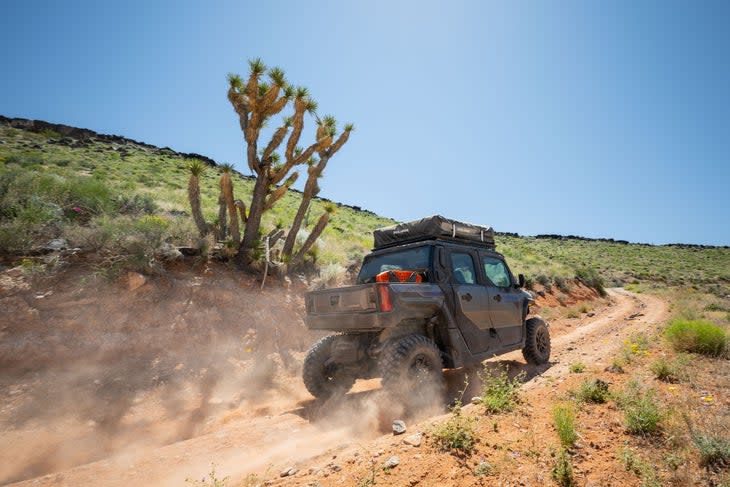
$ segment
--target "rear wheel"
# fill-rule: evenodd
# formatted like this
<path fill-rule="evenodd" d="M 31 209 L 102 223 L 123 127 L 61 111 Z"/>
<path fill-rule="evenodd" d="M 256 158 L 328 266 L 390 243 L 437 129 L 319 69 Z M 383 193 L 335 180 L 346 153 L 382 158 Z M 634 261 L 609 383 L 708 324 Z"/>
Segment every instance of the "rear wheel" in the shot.
<path fill-rule="evenodd" d="M 546 323 L 540 317 L 534 317 L 527 320 L 526 325 L 526 343 L 522 350 L 523 356 L 528 363 L 537 365 L 547 363 L 550 357 L 551 347 L 549 331 Z"/>
<path fill-rule="evenodd" d="M 333 345 L 338 338 L 338 335 L 330 335 L 319 340 L 308 352 L 303 365 L 303 380 L 306 388 L 312 395 L 319 399 L 326 399 L 338 394 L 344 394 L 351 388 L 356 378 L 341 366 L 332 361 L 332 351 Z"/>
<path fill-rule="evenodd" d="M 433 342 L 425 336 L 413 334 L 402 338 L 390 344 L 382 353 L 380 364 L 383 388 L 389 392 L 406 407 L 417 410 L 440 404 L 443 399 L 444 391 L 444 385 L 443 366 L 439 350 Z"/>

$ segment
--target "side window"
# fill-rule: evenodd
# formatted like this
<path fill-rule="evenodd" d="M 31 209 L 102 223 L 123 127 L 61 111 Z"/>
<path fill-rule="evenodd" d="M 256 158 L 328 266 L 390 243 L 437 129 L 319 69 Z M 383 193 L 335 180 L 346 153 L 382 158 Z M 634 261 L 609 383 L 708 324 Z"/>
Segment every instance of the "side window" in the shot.
<path fill-rule="evenodd" d="M 471 255 L 464 253 L 459 253 L 455 252 L 451 254 L 452 269 L 452 273 L 457 283 L 464 284 L 476 284 L 476 276 L 474 264 Z"/>
<path fill-rule="evenodd" d="M 509 287 L 511 284 L 511 280 L 509 276 L 509 273 L 504 263 L 498 259 L 490 257 L 484 257 L 483 260 L 485 273 L 488 279 L 497 287 Z"/>

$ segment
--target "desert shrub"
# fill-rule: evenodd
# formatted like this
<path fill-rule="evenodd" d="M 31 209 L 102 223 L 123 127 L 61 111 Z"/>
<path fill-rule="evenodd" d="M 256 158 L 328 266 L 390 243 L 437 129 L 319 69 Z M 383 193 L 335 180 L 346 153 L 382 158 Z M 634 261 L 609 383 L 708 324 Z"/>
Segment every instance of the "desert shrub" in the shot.
<path fill-rule="evenodd" d="M 216 472 L 214 464 L 211 464 L 211 469 L 207 476 L 204 477 L 200 480 L 186 478 L 186 483 L 195 487 L 227 487 L 230 477 L 219 478 Z M 250 477 L 246 477 L 247 482 Z M 248 483 L 244 485 L 255 485 L 253 484 L 248 484 Z"/>
<path fill-rule="evenodd" d="M 625 449 L 621 451 L 620 456 L 626 470 L 633 473 L 641 478 L 642 482 L 642 487 L 661 487 L 661 483 L 652 464 L 649 463 L 643 460 L 630 449 Z"/>
<path fill-rule="evenodd" d="M 608 384 L 600 379 L 590 380 L 584 381 L 575 393 L 576 399 L 581 402 L 605 403 L 609 396 L 609 391 Z"/>
<path fill-rule="evenodd" d="M 137 215 L 144 214 L 153 214 L 159 209 L 153 198 L 147 194 L 142 194 L 126 195 L 122 195 L 118 195 L 114 200 L 114 204 L 117 212 L 121 214 Z"/>
<path fill-rule="evenodd" d="M 569 366 L 569 371 L 572 373 L 580 373 L 584 372 L 586 369 L 586 365 L 580 362 L 572 362 Z"/>
<path fill-rule="evenodd" d="M 506 369 L 502 369 L 497 372 L 493 372 L 486 365 L 481 375 L 480 374 L 483 385 L 480 397 L 480 402 L 484 407 L 487 413 L 499 413 L 513 410 L 519 401 L 519 389 L 525 373 L 521 373 L 511 380 Z"/>
<path fill-rule="evenodd" d="M 623 411 L 627 431 L 633 434 L 652 434 L 658 432 L 660 428 L 660 424 L 664 416 L 663 412 L 657 402 L 656 392 L 653 389 L 645 390 L 636 380 L 631 380 L 617 398 L 618 404 Z"/>
<path fill-rule="evenodd" d="M 662 356 L 651 364 L 650 365 L 650 369 L 654 374 L 656 378 L 662 381 L 671 383 L 686 379 L 686 373 L 685 368 L 687 364 L 687 361 L 685 357 L 680 356 L 673 360 L 668 360 Z"/>
<path fill-rule="evenodd" d="M 578 437 L 575 426 L 575 412 L 573 408 L 570 404 L 564 403 L 566 404 L 555 404 L 552 410 L 553 419 L 556 431 L 563 447 L 568 448 L 574 444 Z"/>
<path fill-rule="evenodd" d="M 591 268 L 584 268 L 576 269 L 575 277 L 588 286 L 594 289 L 598 292 L 600 296 L 605 297 L 607 294 L 604 285 L 605 285 L 604 280 L 598 273 L 595 269 Z"/>
<path fill-rule="evenodd" d="M 700 465 L 707 468 L 713 469 L 730 467 L 730 438 L 709 434 L 701 434 L 693 435 L 693 442 L 699 451 L 700 457 Z"/>
<path fill-rule="evenodd" d="M 726 351 L 728 340 L 728 333 L 722 328 L 708 321 L 702 320 L 696 320 L 674 319 L 665 330 L 665 336 L 673 346 L 675 350 L 693 352 L 713 356 L 718 356 L 722 354 Z"/>
<path fill-rule="evenodd" d="M 567 294 L 570 290 L 570 286 L 569 288 L 568 282 L 564 277 L 560 276 L 556 276 L 552 279 L 558 289 L 563 292 Z"/>
<path fill-rule="evenodd" d="M 575 309 L 571 309 L 567 311 L 566 316 L 568 318 L 577 318 L 580 316 L 579 312 Z"/>
<path fill-rule="evenodd" d="M 477 439 L 476 433 L 474 429 L 474 418 L 464 416 L 461 408 L 461 404 L 457 401 L 456 405 L 452 408 L 451 415 L 447 421 L 434 427 L 431 434 L 435 442 L 442 450 L 447 451 L 461 455 L 468 455 L 474 450 Z"/>
<path fill-rule="evenodd" d="M 571 487 L 575 485 L 574 472 L 573 474 L 572 460 L 569 454 L 565 449 L 561 448 L 555 456 L 555 461 L 552 469 L 551 470 L 551 475 L 558 485 L 565 487 Z"/>
<path fill-rule="evenodd" d="M 551 286 L 551 279 L 548 275 L 544 274 L 539 274 L 535 276 L 535 281 L 540 284 L 544 287 L 546 288 L 550 288 Z"/>

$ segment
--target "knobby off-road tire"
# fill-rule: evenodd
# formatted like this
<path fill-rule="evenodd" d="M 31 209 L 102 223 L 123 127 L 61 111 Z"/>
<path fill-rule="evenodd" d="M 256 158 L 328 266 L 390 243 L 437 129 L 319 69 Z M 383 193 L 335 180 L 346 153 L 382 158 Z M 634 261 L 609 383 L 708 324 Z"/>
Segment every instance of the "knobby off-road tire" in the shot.
<path fill-rule="evenodd" d="M 546 323 L 540 317 L 534 317 L 527 320 L 526 325 L 526 342 L 522 352 L 523 356 L 528 363 L 538 365 L 547 363 L 550 357 L 551 347 L 549 331 Z"/>
<path fill-rule="evenodd" d="M 383 388 L 397 401 L 407 408 L 417 411 L 440 405 L 445 392 L 445 383 L 443 373 L 443 366 L 439 349 L 431 340 L 424 336 L 415 334 L 406 336 L 392 343 L 383 350 L 379 363 Z"/>
<path fill-rule="evenodd" d="M 323 338 L 313 345 L 306 355 L 303 366 L 303 381 L 307 389 L 314 397 L 324 400 L 336 395 L 343 395 L 351 388 L 355 381 L 355 377 L 350 374 L 340 366 L 330 361 L 333 344 L 338 339 L 338 335 L 331 335 Z"/>

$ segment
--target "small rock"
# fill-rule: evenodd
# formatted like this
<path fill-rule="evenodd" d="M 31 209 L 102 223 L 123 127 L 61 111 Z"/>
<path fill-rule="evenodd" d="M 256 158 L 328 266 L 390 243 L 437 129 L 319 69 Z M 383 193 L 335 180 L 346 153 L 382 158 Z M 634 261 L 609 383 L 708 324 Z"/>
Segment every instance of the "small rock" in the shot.
<path fill-rule="evenodd" d="M 482 402 L 481 397 L 477 396 L 475 396 L 471 398 L 471 403 L 476 405 L 481 403 Z"/>
<path fill-rule="evenodd" d="M 609 366 L 604 369 L 607 372 L 613 373 L 620 374 L 624 373 L 624 369 L 620 366 L 615 364 Z"/>
<path fill-rule="evenodd" d="M 588 318 L 589 317 L 591 317 L 595 316 L 595 313 L 594 312 L 591 312 L 587 313 Z"/>
<path fill-rule="evenodd" d="M 281 471 L 280 476 L 281 477 L 286 477 L 295 475 L 298 471 L 299 470 L 294 467 L 288 467 Z"/>
<path fill-rule="evenodd" d="M 422 434 L 420 433 L 415 433 L 417 434 L 410 435 L 404 438 L 403 441 L 405 444 L 410 445 L 415 447 L 419 447 L 421 445 L 422 439 Z"/>
<path fill-rule="evenodd" d="M 58 251 L 59 250 L 63 250 L 67 248 L 68 248 L 68 242 L 64 239 L 58 238 L 60 239 L 54 239 L 50 241 L 46 244 L 44 248 L 50 250 Z"/>
<path fill-rule="evenodd" d="M 127 276 L 127 280 L 128 288 L 131 291 L 135 290 L 142 286 L 147 282 L 147 278 L 141 274 L 134 272 L 128 272 Z"/>
<path fill-rule="evenodd" d="M 310 475 L 311 474 L 317 474 L 321 472 L 321 469 L 317 467 L 310 467 L 308 471 Z"/>
<path fill-rule="evenodd" d="M 383 468 L 386 469 L 391 469 L 398 465 L 399 465 L 400 462 L 398 457 L 396 456 L 392 456 L 386 460 L 383 464 Z"/>
<path fill-rule="evenodd" d="M 338 472 L 342 470 L 342 467 L 338 465 L 334 465 L 330 467 L 333 472 Z"/>
<path fill-rule="evenodd" d="M 394 420 L 392 424 L 392 430 L 394 435 L 398 435 L 402 434 L 406 432 L 406 426 L 404 421 L 400 420 Z"/>

